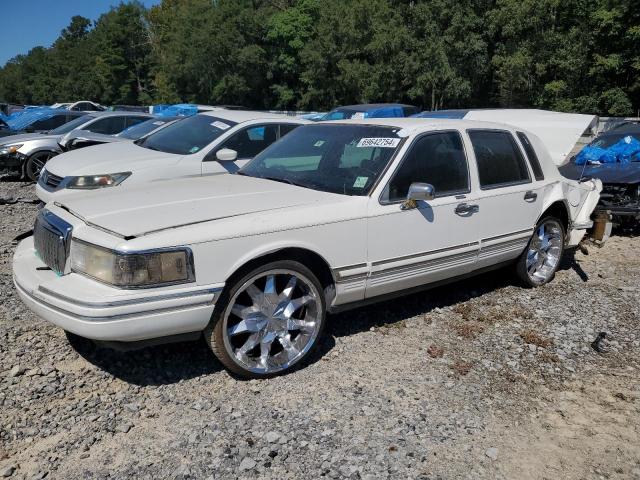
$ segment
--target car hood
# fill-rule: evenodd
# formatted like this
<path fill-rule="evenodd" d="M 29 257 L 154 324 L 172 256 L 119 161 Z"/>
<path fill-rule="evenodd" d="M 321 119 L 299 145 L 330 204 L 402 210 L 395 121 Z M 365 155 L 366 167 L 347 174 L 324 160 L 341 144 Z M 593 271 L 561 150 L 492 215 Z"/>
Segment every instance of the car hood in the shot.
<path fill-rule="evenodd" d="M 75 196 L 56 204 L 90 224 L 128 238 L 135 237 L 172 228 L 199 223 L 318 203 L 324 200 L 331 202 L 350 197 L 308 189 L 278 182 L 245 176 L 225 174 L 211 176 L 152 182 L 139 187 L 124 188 L 120 187 L 93 191 L 85 195 Z"/>
<path fill-rule="evenodd" d="M 23 143 L 27 141 L 51 139 L 57 138 L 57 136 L 53 135 L 33 133 L 26 134 L 22 134 L 12 135 L 0 141 L 0 145 L 9 144 L 19 143 Z"/>
<path fill-rule="evenodd" d="M 71 151 L 55 157 L 48 162 L 46 168 L 49 172 L 60 177 L 80 175 L 89 175 L 115 173 L 142 169 L 159 165 L 159 162 L 178 162 L 183 156 L 160 152 L 141 147 L 131 142 L 115 142 L 107 144 L 98 145 Z"/>
<path fill-rule="evenodd" d="M 631 162 L 629 163 L 601 164 L 602 165 L 577 165 L 573 163 L 568 164 L 559 168 L 561 174 L 568 178 L 577 180 L 582 176 L 592 177 L 601 179 L 604 184 L 633 184 L 640 183 L 640 162 Z"/>

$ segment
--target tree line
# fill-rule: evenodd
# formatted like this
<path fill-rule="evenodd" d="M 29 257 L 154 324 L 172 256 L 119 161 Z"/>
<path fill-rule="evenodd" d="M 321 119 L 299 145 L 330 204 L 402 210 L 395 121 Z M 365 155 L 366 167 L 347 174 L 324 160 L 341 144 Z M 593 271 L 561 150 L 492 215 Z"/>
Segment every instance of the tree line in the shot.
<path fill-rule="evenodd" d="M 30 104 L 42 104 L 86 98 L 106 104 L 139 104 L 185 102 L 240 105 L 251 108 L 325 110 L 339 104 L 375 102 L 406 102 L 428 109 L 478 107 L 533 107 L 616 116 L 635 115 L 640 105 L 640 10 L 633 0 L 166 0 L 148 9 L 136 1 L 120 4 L 94 22 L 76 15 L 50 48 L 36 47 L 27 54 L 16 56 L 0 69 L 0 100 Z"/>

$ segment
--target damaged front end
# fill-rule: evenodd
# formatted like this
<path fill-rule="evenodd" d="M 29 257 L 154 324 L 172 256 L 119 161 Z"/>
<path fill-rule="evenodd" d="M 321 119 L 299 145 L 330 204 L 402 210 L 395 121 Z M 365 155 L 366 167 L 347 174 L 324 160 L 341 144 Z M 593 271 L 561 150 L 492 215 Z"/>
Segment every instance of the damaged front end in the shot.
<path fill-rule="evenodd" d="M 605 212 L 611 215 L 615 223 L 621 226 L 631 226 L 636 225 L 638 220 L 640 220 L 640 184 L 605 184 L 600 197 L 600 202 L 597 208 L 598 212 Z"/>
<path fill-rule="evenodd" d="M 565 179 L 561 183 L 564 197 L 569 211 L 570 221 L 569 229 L 567 233 L 567 247 L 577 246 L 587 236 L 598 242 L 605 242 L 610 235 L 611 225 L 610 217 L 601 215 L 597 209 L 603 189 L 602 181 L 593 178 L 580 181 Z"/>

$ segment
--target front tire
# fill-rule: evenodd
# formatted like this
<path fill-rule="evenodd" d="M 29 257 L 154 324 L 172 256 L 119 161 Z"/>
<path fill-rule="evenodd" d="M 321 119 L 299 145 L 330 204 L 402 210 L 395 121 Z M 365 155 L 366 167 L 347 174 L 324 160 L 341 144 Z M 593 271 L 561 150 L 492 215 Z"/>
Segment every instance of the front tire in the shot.
<path fill-rule="evenodd" d="M 37 182 L 41 172 L 45 165 L 50 159 L 56 155 L 57 153 L 48 151 L 34 153 L 34 154 L 29 157 L 25 165 L 25 173 L 26 177 L 32 181 Z"/>
<path fill-rule="evenodd" d="M 519 258 L 516 265 L 516 273 L 519 279 L 528 287 L 537 287 L 546 284 L 553 279 L 561 261 L 564 250 L 565 229 L 561 221 L 553 216 L 544 216 L 537 224 L 533 234 L 526 248 Z"/>
<path fill-rule="evenodd" d="M 228 286 L 217 303 L 209 326 L 205 330 L 205 339 L 215 355 L 227 369 L 240 376 L 247 378 L 267 378 L 288 372 L 304 363 L 316 346 L 325 324 L 326 308 L 322 287 L 314 273 L 301 263 L 293 261 L 275 261 L 254 269 Z"/>

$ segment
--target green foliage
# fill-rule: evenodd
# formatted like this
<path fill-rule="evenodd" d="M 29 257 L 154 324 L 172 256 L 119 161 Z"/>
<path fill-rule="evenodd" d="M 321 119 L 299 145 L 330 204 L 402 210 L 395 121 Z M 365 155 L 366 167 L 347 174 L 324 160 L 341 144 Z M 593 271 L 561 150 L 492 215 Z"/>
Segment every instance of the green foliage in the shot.
<path fill-rule="evenodd" d="M 254 108 L 329 109 L 337 104 L 396 101 L 414 103 L 426 109 L 473 107 L 535 107 L 610 115 L 631 115 L 640 108 L 640 10 L 627 0 L 165 0 L 148 10 L 136 1 L 120 4 L 93 22 L 76 15 L 50 48 L 38 47 L 9 61 L 0 71 L 0 98 L 7 101 L 38 104 L 87 98 L 104 103 L 146 104 L 184 101 L 213 104 L 236 104 Z"/>

